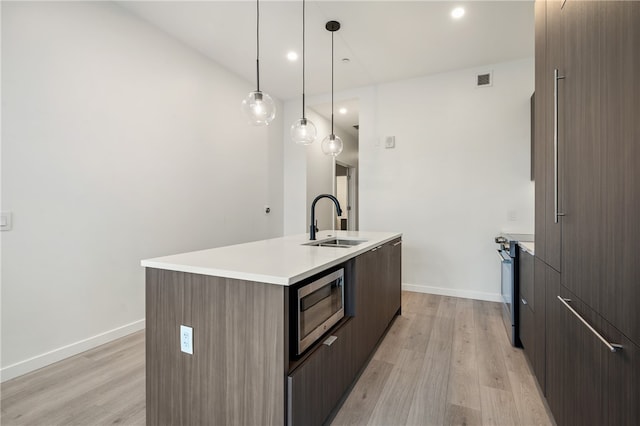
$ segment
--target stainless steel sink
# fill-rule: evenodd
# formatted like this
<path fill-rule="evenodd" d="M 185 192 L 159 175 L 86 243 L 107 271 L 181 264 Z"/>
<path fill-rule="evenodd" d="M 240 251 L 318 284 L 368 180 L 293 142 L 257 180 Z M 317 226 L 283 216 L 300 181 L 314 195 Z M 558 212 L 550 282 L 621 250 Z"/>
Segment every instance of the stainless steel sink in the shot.
<path fill-rule="evenodd" d="M 361 240 L 338 238 L 328 239 L 319 241 L 315 241 L 308 243 L 303 244 L 305 245 L 323 247 L 327 247 L 348 248 L 367 242 L 367 240 Z"/>

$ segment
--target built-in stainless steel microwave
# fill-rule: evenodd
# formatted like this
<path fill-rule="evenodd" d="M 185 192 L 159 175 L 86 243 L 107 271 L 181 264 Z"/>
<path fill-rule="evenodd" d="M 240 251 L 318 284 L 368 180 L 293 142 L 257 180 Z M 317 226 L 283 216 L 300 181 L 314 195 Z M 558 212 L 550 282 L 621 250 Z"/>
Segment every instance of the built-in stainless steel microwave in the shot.
<path fill-rule="evenodd" d="M 344 317 L 344 268 L 340 268 L 320 277 L 298 288 L 296 300 L 297 307 L 296 312 L 297 344 L 296 355 L 301 354 L 324 334 L 334 325 Z"/>

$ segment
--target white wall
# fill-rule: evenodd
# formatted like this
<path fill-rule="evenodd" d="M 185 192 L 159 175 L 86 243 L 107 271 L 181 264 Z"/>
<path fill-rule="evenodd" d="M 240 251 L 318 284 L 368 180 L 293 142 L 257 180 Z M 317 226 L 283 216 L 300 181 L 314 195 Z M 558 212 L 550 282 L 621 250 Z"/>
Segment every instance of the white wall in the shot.
<path fill-rule="evenodd" d="M 397 229 L 404 232 L 403 283 L 413 286 L 422 286 L 421 290 L 464 296 L 497 300 L 499 291 L 499 270 L 493 238 L 502 229 L 532 234 L 534 221 L 534 186 L 530 179 L 530 119 L 529 100 L 533 90 L 533 60 L 529 59 L 382 85 L 377 88 L 377 133 L 379 137 L 396 136 L 396 149 L 385 149 L 382 145 L 361 147 L 361 229 Z M 493 87 L 475 88 L 475 73 L 493 69 Z M 516 220 L 509 220 L 510 213 Z"/>
<path fill-rule="evenodd" d="M 499 301 L 499 269 L 493 239 L 501 230 L 532 234 L 534 222 L 534 184 L 529 180 L 530 142 L 529 98 L 533 91 L 533 59 L 521 60 L 368 87 L 336 94 L 337 99 L 360 98 L 359 167 L 359 214 L 361 230 L 403 232 L 403 282 L 406 289 Z M 475 74 L 493 69 L 493 87 L 475 88 Z M 386 136 L 396 136 L 396 149 L 385 149 L 381 141 Z M 285 147 L 285 179 L 294 179 L 296 171 L 289 168 Z M 321 102 L 327 97 L 311 98 L 308 103 Z M 291 188 L 285 187 L 285 198 L 289 197 Z"/>
<path fill-rule="evenodd" d="M 317 113 L 311 107 L 306 109 L 306 117 L 313 122 L 317 129 L 317 141 L 307 146 L 296 145 L 291 139 L 288 131 L 290 124 L 294 122 L 299 118 L 301 107 L 299 100 L 285 102 L 284 127 L 287 129 L 284 136 L 285 180 L 285 193 L 290 194 L 285 199 L 285 211 L 284 230 L 285 234 L 295 234 L 309 232 L 310 218 L 310 205 L 316 196 L 323 193 L 334 194 L 334 157 L 328 156 L 322 152 L 321 143 L 325 136 L 329 135 L 331 131 L 331 121 Z M 339 127 L 335 126 L 334 131 L 343 141 L 344 146 L 343 152 L 335 158 L 342 163 L 357 167 L 358 163 L 357 157 L 358 141 Z M 334 229 L 334 221 L 335 205 L 329 200 L 320 200 L 316 206 L 316 216 L 319 230 Z"/>
<path fill-rule="evenodd" d="M 2 3 L 2 210 L 13 210 L 14 230 L 2 233 L 2 380 L 13 377 L 144 326 L 144 273 L 140 259 L 283 235 L 282 120 L 265 129 L 245 124 L 239 104 L 253 86 L 111 3 L 95 2 L 43 3 Z M 270 215 L 263 213 L 266 203 L 272 208 Z"/>
<path fill-rule="evenodd" d="M 284 159 L 283 163 L 284 185 L 284 205 L 283 209 L 284 223 L 284 234 L 288 235 L 309 232 L 308 221 L 309 223 L 307 200 L 307 152 L 306 147 L 295 144 L 292 140 L 290 134 L 290 125 L 300 118 L 301 100 L 284 102 L 283 112 L 284 134 L 282 143 Z"/>

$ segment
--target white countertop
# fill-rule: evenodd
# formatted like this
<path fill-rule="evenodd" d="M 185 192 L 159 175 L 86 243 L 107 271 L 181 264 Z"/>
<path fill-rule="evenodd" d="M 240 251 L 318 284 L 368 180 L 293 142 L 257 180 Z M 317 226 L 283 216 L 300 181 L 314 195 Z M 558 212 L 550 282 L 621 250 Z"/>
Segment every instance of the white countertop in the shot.
<path fill-rule="evenodd" d="M 316 235 L 317 241 L 334 237 L 368 240 L 364 243 L 348 248 L 307 246 L 303 244 L 310 242 L 308 234 L 301 234 L 229 246 L 142 260 L 141 265 L 145 267 L 199 274 L 289 286 L 332 266 L 336 265 L 389 241 L 401 237 L 402 233 L 350 231 L 321 231 Z"/>
<path fill-rule="evenodd" d="M 535 255 L 535 243 L 533 242 L 525 242 L 521 241 L 517 243 L 522 249 L 532 255 Z"/>

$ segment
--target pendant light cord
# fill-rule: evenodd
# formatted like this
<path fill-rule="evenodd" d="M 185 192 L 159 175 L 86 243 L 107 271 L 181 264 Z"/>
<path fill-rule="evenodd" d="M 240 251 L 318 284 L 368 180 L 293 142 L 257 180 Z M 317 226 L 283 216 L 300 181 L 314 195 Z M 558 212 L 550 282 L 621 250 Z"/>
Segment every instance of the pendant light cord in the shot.
<path fill-rule="evenodd" d="M 331 63 L 331 113 L 332 111 L 331 118 L 331 134 L 334 135 L 334 32 L 331 32 L 332 39 L 331 56 L 332 54 Z"/>
<path fill-rule="evenodd" d="M 302 57 L 303 55 L 302 62 L 303 73 L 302 80 L 302 117 L 304 121 L 306 119 L 305 112 L 305 15 L 306 17 L 305 10 L 305 0 L 303 0 L 303 11 L 302 30 L 303 34 L 302 35 Z"/>
<path fill-rule="evenodd" d="M 259 4 L 259 0 L 256 0 L 256 63 L 257 85 L 257 92 L 260 92 L 260 80 L 259 57 Z"/>

